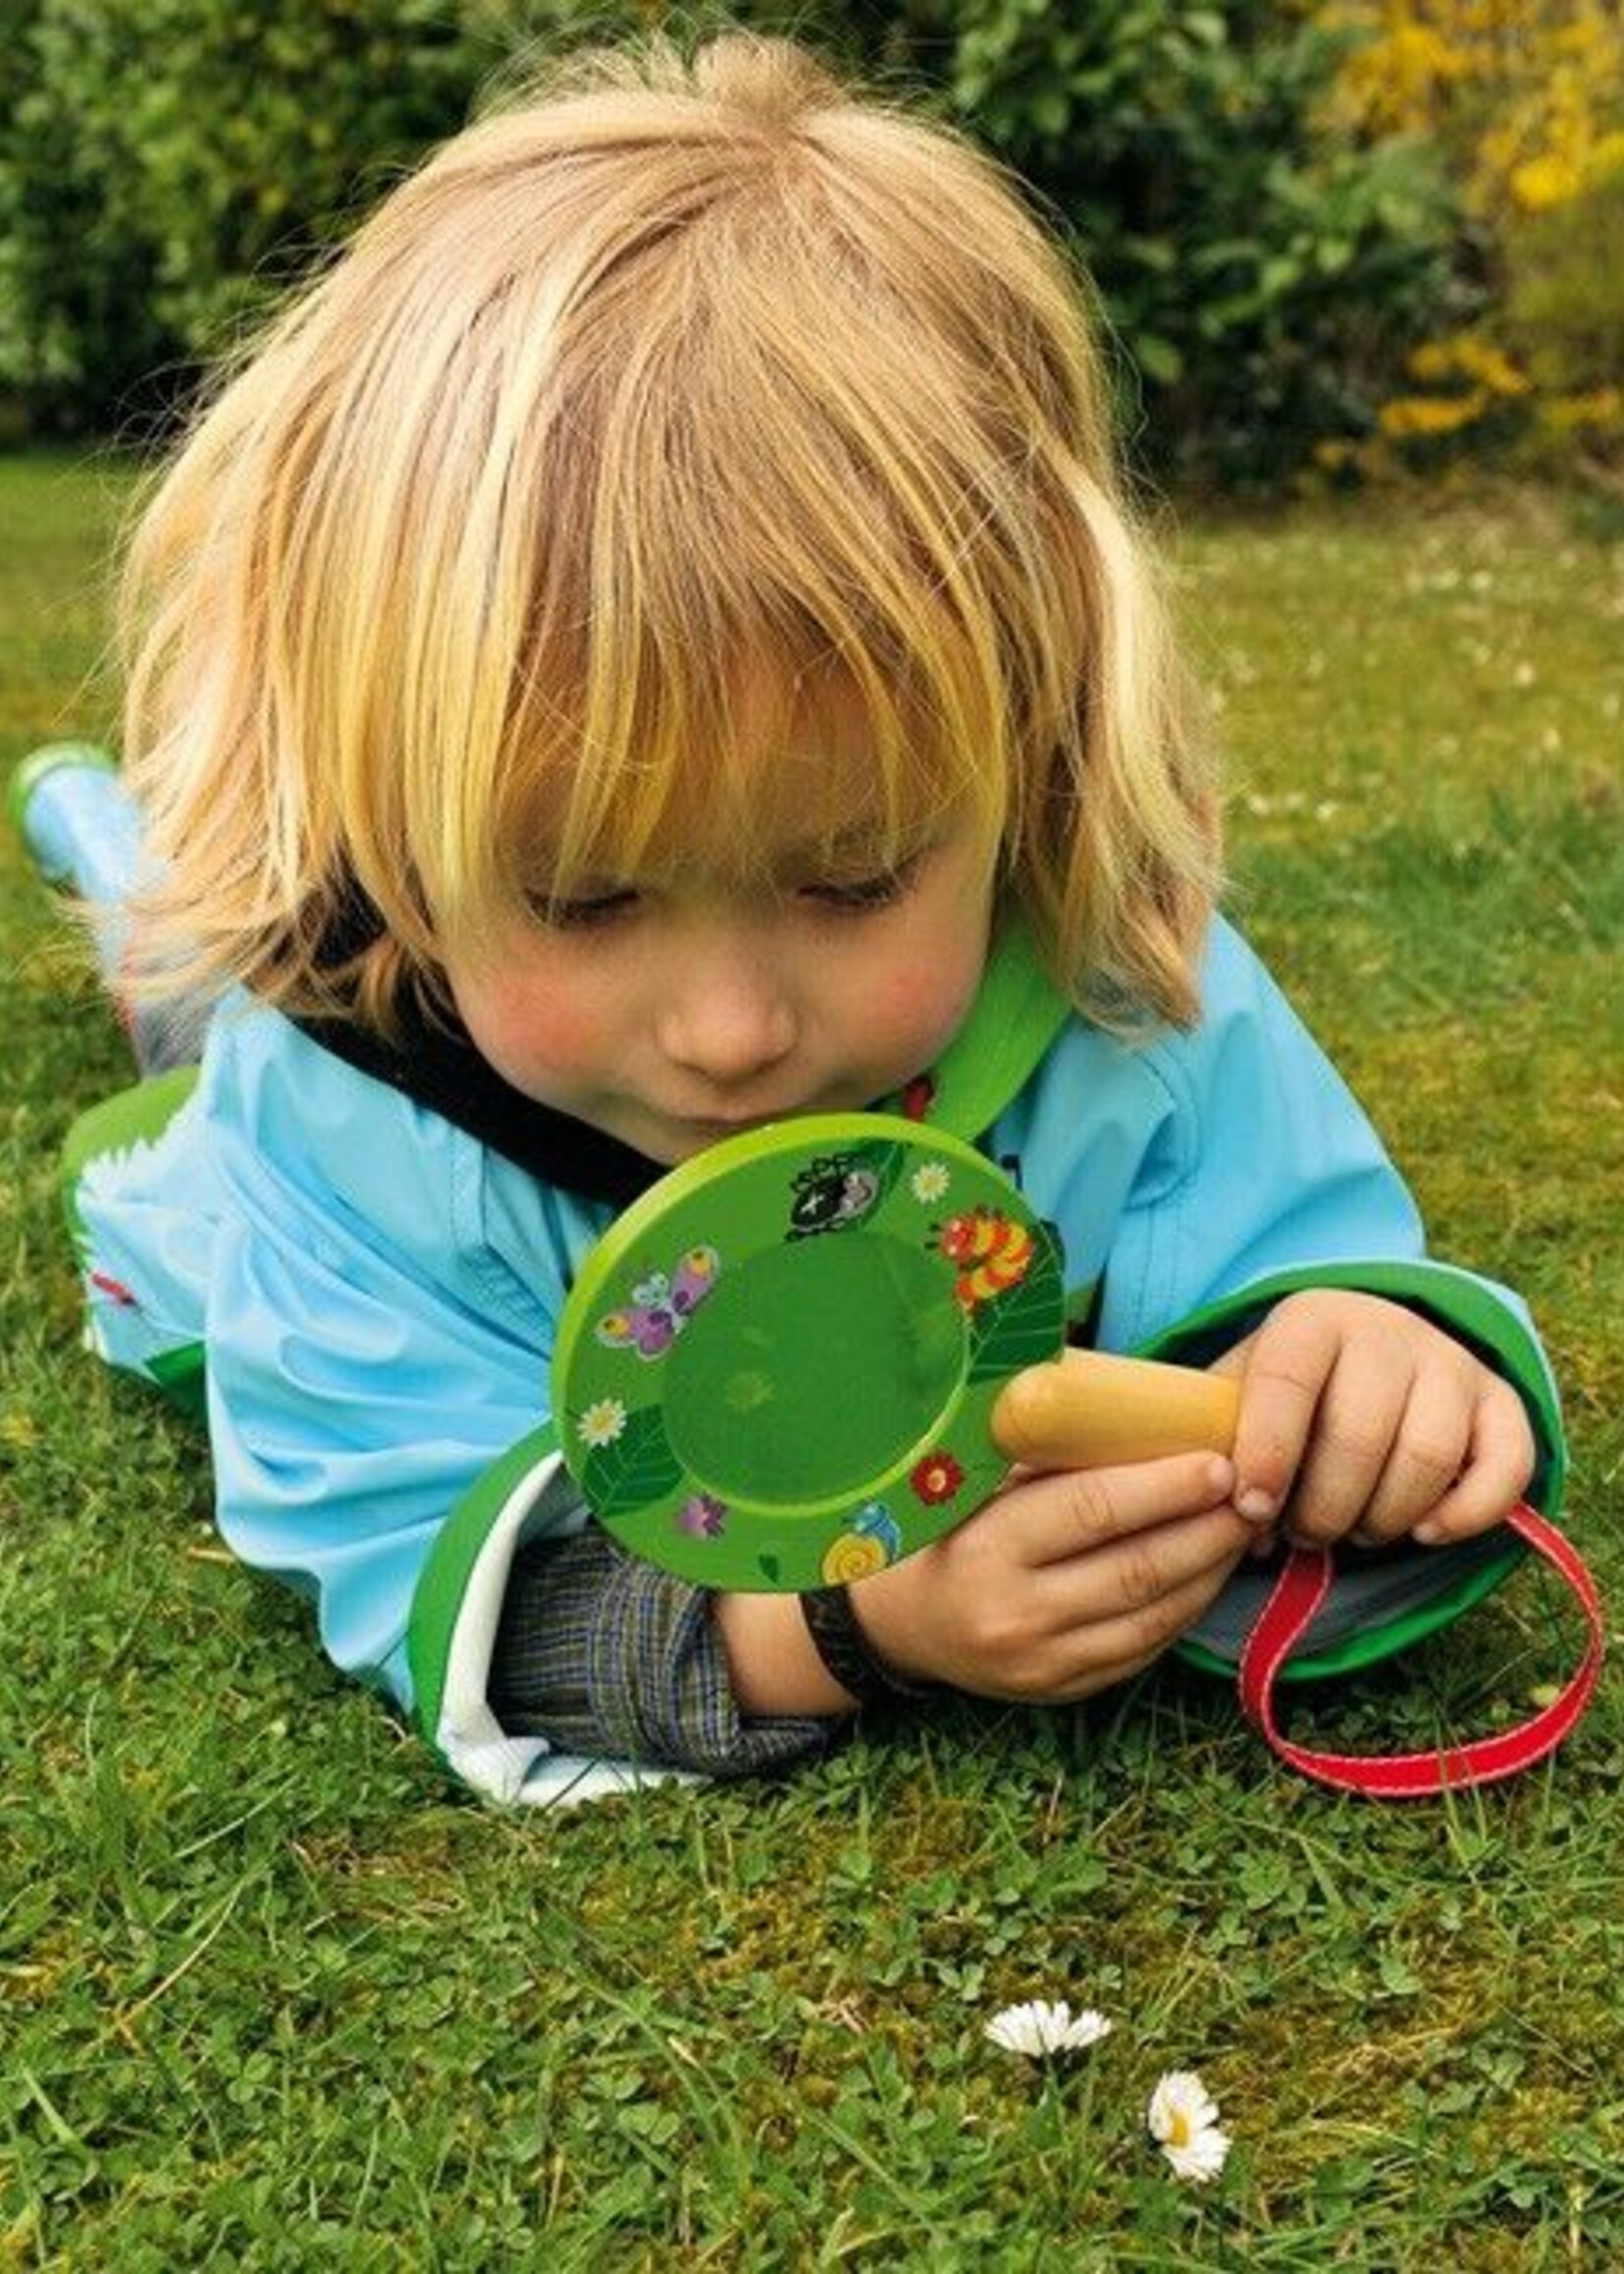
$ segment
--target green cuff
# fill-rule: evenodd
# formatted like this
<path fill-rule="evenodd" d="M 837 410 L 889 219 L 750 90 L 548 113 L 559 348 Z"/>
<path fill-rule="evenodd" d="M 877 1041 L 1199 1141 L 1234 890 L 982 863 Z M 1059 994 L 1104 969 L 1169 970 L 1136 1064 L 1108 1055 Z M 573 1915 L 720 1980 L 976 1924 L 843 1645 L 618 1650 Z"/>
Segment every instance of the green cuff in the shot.
<path fill-rule="evenodd" d="M 688 1778 L 692 1773 L 657 1765 L 559 1754 L 542 1737 L 508 1734 L 497 1721 L 488 1698 L 490 1668 L 514 1552 L 558 1470 L 555 1429 L 550 1422 L 525 1437 L 479 1478 L 442 1526 L 420 1576 L 408 1621 L 407 1654 L 415 1724 L 453 1776 L 490 1799 L 530 1804 L 564 1804 Z"/>
<path fill-rule="evenodd" d="M 521 1483 L 557 1450 L 556 1430 L 550 1422 L 523 1438 L 480 1476 L 458 1503 L 435 1538 L 415 1589 L 409 1619 L 408 1662 L 413 1691 L 413 1717 L 422 1735 L 438 1748 L 444 1702 L 456 1637 L 476 1566 L 507 1502 Z"/>

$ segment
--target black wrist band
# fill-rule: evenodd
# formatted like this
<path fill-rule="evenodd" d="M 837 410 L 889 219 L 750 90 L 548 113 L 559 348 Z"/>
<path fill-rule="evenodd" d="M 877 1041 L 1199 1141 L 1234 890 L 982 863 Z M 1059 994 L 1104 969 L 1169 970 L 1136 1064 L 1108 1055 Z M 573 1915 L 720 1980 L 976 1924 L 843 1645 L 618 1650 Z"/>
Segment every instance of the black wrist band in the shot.
<path fill-rule="evenodd" d="M 798 1600 L 809 1636 L 823 1664 L 836 1681 L 863 1706 L 895 1698 L 920 1698 L 930 1694 L 931 1685 L 916 1683 L 893 1669 L 874 1651 L 859 1622 L 846 1586 L 837 1585 L 801 1593 Z"/>

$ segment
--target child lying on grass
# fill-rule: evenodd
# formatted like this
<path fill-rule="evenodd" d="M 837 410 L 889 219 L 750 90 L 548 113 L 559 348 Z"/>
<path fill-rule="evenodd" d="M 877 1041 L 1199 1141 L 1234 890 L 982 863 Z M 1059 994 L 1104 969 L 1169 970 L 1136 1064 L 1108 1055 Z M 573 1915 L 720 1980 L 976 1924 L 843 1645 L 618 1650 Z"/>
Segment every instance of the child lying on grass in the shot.
<path fill-rule="evenodd" d="M 1439 1617 L 1515 1552 L 1495 1527 L 1561 1453 L 1549 1376 L 1515 1297 L 1426 1257 L 1415 1207 L 1363 1117 L 1247 946 L 1216 913 L 1220 836 L 1209 753 L 1113 455 L 1099 358 L 1074 279 L 1007 182 L 948 131 L 850 92 L 793 44 L 725 34 L 685 63 L 666 46 L 589 57 L 432 155 L 272 326 L 199 418 L 143 519 L 129 560 L 130 679 L 123 777 L 46 755 L 29 776 L 24 822 L 43 866 L 95 900 L 151 1062 L 185 1055 L 152 1007 L 203 1007 L 202 1071 L 167 1075 L 91 1115 L 75 1139 L 75 1197 L 95 1344 L 114 1362 L 206 1406 L 223 1539 L 313 1601 L 331 1657 L 392 1697 L 475 1783 L 508 1795 L 590 1789 L 644 1763 L 735 1774 L 815 1756 L 864 1696 L 951 1687 L 987 1697 L 1074 1701 L 1224 1627 L 1248 1547 L 1272 1538 L 1416 1544 L 1405 1585 Z M 582 1510 L 545 1426 L 556 1313 L 584 1255 L 627 1198 L 721 1137 L 772 1118 L 878 1104 L 940 1121 L 1008 1163 L 1063 1242 L 1079 1329 L 1112 1350 L 1157 1345 L 1241 1377 L 1235 1454 L 1021 1476 L 939 1544 L 852 1585 L 810 1628 L 795 1598 L 708 1592 L 627 1559 Z"/>

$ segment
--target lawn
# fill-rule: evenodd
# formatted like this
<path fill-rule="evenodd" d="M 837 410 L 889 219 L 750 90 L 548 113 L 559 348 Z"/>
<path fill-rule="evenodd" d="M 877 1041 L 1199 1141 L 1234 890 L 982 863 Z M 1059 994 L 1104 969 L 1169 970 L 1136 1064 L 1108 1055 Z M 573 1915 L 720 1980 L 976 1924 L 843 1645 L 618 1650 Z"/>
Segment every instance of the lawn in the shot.
<path fill-rule="evenodd" d="M 1514 1784 L 1441 1804 L 1378 1807 L 1322 1793 L 1271 1760 L 1221 1686 L 1172 1666 L 1075 1713 L 959 1705 L 873 1727 L 821 1768 L 781 1786 L 676 1787 L 542 1817 L 473 1804 L 377 1704 L 325 1670 L 300 1608 L 230 1563 L 212 1537 L 203 1458 L 189 1429 L 81 1355 L 52 1160 L 73 1112 L 124 1079 L 121 1048 L 9 842 L 0 848 L 0 947 L 7 982 L 0 1708 L 0 2264 L 70 2268 L 709 2267 L 1513 2269 L 1624 2264 L 1624 1736 L 1616 1679 L 1558 1757 Z M 1437 1252 L 1519 1283 L 1534 1303 L 1566 1391 L 1576 1456 L 1570 1517 L 1615 1607 L 1624 1602 L 1624 550 L 1540 499 L 1468 507 L 1331 507 L 1185 527 L 1175 545 L 1181 597 L 1234 771 L 1234 906 L 1368 1104 L 1427 1208 Z M 127 473 L 37 457 L 0 463 L 0 757 L 65 731 L 108 730 L 103 569 Z M 1292 1703 L 1292 1733 L 1357 1746 L 1425 1743 L 1519 1716 L 1578 1656 L 1577 1620 L 1526 1570 L 1489 1605 L 1387 1670 Z M 1144 2104 L 1161 2070 L 1198 2067 L 1237 2144 L 1218 2187 L 1180 2187 L 1144 2134 Z M 1033 1995 L 1101 2007 L 1113 2034 L 1049 2074 L 982 2039 L 995 2008 Z"/>

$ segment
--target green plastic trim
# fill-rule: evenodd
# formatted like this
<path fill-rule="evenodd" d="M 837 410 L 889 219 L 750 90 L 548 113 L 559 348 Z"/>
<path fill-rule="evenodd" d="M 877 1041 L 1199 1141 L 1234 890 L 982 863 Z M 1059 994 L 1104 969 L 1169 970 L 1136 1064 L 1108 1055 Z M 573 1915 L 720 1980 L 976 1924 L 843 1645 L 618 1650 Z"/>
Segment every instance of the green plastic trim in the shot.
<path fill-rule="evenodd" d="M 73 1122 L 64 1140 L 59 1166 L 62 1196 L 69 1229 L 77 1254 L 85 1255 L 87 1235 L 78 1206 L 78 1186 L 87 1168 L 96 1158 L 156 1140 L 196 1088 L 200 1069 L 188 1065 L 150 1077 L 86 1109 Z"/>
<path fill-rule="evenodd" d="M 1538 1344 L 1514 1314 L 1483 1285 L 1430 1260 L 1379 1260 L 1313 1266 L 1278 1273 L 1197 1312 L 1142 1345 L 1135 1355 L 1198 1365 L 1208 1363 L 1247 1334 L 1283 1296 L 1305 1289 L 1341 1288 L 1378 1295 L 1427 1314 L 1512 1383 L 1524 1401 L 1535 1435 L 1537 1460 L 1528 1498 L 1552 1519 L 1560 1512 L 1566 1482 L 1566 1451 L 1559 1407 Z M 1494 1592 L 1527 1552 L 1521 1542 L 1509 1537 L 1504 1555 L 1474 1567 L 1427 1602 L 1369 1630 L 1287 1662 L 1281 1680 L 1311 1680 L 1374 1665 L 1443 1627 Z M 1173 1646 L 1177 1656 L 1203 1670 L 1233 1678 L 1234 1662 L 1188 1639 Z"/>
<path fill-rule="evenodd" d="M 408 1619 L 407 1652 L 413 1691 L 413 1716 L 419 1730 L 432 1745 L 436 1743 L 448 1668 L 457 1628 L 472 1572 L 497 1514 L 528 1472 L 558 1449 L 556 1429 L 551 1420 L 516 1443 L 475 1481 L 437 1533 L 415 1588 Z"/>
<path fill-rule="evenodd" d="M 146 1361 L 145 1372 L 173 1406 L 190 1420 L 206 1425 L 207 1414 L 205 1347 L 201 1341 L 175 1347 Z"/>
<path fill-rule="evenodd" d="M 140 1143 L 155 1141 L 196 1087 L 200 1070 L 189 1065 L 145 1079 L 85 1110 L 70 1127 L 59 1161 L 60 1191 L 71 1242 L 84 1266 L 90 1262 L 89 1238 L 79 1208 L 78 1192 L 85 1171 L 94 1160 Z M 205 1349 L 200 1340 L 162 1352 L 145 1362 L 145 1374 L 187 1419 L 202 1423 L 206 1421 Z"/>
<path fill-rule="evenodd" d="M 120 768 L 111 754 L 96 744 L 70 740 L 41 745 L 23 758 L 13 770 L 8 787 L 8 809 L 16 834 L 26 838 L 26 809 L 33 792 L 50 774 L 67 768 L 87 769 L 116 776 Z"/>
<path fill-rule="evenodd" d="M 969 1018 L 931 1070 L 936 1085 L 926 1121 L 971 1141 L 980 1137 L 1023 1088 L 1071 1014 L 1071 1007 L 1044 969 L 1024 921 L 1012 911 L 1001 919 Z M 900 1110 L 899 1098 L 887 1099 L 884 1110 Z"/>

